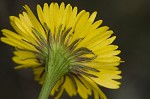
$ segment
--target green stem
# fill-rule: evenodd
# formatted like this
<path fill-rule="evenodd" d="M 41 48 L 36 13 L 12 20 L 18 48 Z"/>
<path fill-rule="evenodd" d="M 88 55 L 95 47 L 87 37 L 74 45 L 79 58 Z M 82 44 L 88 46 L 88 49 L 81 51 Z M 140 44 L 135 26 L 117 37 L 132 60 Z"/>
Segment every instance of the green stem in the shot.
<path fill-rule="evenodd" d="M 52 90 L 54 86 L 60 78 L 59 76 L 56 77 L 57 74 L 53 74 L 53 72 L 47 72 L 45 76 L 45 78 L 41 91 L 38 99 L 48 99 L 49 96 L 51 91 L 52 91 Z"/>

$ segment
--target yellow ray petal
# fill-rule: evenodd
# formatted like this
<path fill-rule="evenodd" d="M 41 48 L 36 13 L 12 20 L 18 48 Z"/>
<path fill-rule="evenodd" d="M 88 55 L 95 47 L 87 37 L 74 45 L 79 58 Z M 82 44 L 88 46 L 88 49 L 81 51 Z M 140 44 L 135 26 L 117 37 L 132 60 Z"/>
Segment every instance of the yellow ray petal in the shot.
<path fill-rule="evenodd" d="M 99 28 L 93 31 L 92 31 L 91 32 L 87 34 L 87 36 L 82 40 L 82 42 L 78 45 L 78 47 L 85 46 L 85 47 L 88 47 L 90 43 L 92 45 L 94 46 L 94 44 L 98 43 L 104 39 L 106 39 L 106 38 L 102 38 L 103 36 L 105 36 L 105 33 L 107 35 L 108 33 L 105 32 L 109 29 L 106 25 L 105 27 L 101 27 L 101 28 Z M 109 35 L 112 35 L 109 33 Z M 102 38 L 102 39 L 101 38 Z M 88 45 L 88 46 L 87 45 Z"/>
<path fill-rule="evenodd" d="M 79 80 L 75 78 L 76 84 L 77 82 L 78 90 L 77 91 L 80 96 L 84 99 L 87 99 L 89 94 L 88 95 L 88 90 L 86 88 Z"/>
<path fill-rule="evenodd" d="M 32 63 L 30 64 L 25 64 L 17 66 L 14 68 L 16 69 L 29 68 L 36 67 L 40 65 L 36 63 Z M 29 62 L 31 62 L 30 60 Z M 17 63 L 17 62 L 16 61 L 16 63 Z"/>
<path fill-rule="evenodd" d="M 10 23 L 17 33 L 21 35 L 26 38 L 29 38 L 29 36 L 25 34 L 22 30 L 21 31 L 19 27 L 17 27 L 17 24 L 16 26 L 15 21 L 14 20 L 18 17 L 12 16 L 10 16 Z"/>
<path fill-rule="evenodd" d="M 94 38 L 90 41 L 88 46 L 86 47 L 90 48 L 94 46 L 97 46 L 103 42 L 104 42 L 111 36 L 113 32 L 112 31 L 108 31 L 101 34 L 102 35 L 97 35 L 97 37 L 92 37 Z"/>
<path fill-rule="evenodd" d="M 118 46 L 116 45 L 109 45 L 104 47 L 103 47 L 96 50 L 97 49 L 93 50 L 95 53 L 100 53 L 100 54 L 111 51 L 118 49 Z"/>
<path fill-rule="evenodd" d="M 95 76 L 99 77 L 97 78 L 89 77 L 98 84 L 105 87 L 113 89 L 115 89 L 119 88 L 119 86 L 121 83 L 114 80 L 112 79 L 121 79 L 121 76 L 119 74 L 122 72 L 120 71 L 109 70 L 99 69 L 100 72 L 96 73 L 95 74 L 94 72 Z M 90 70 L 89 73 L 92 73 Z"/>
<path fill-rule="evenodd" d="M 27 51 L 21 51 L 17 50 L 19 51 L 14 51 L 14 53 L 17 57 L 24 58 L 32 58 L 30 57 L 35 58 L 36 58 L 35 54 L 31 52 Z"/>
<path fill-rule="evenodd" d="M 33 49 L 34 50 L 35 48 L 34 47 L 22 41 L 22 39 L 25 39 L 21 36 L 9 30 L 5 29 L 2 30 L 3 33 L 6 37 L 3 37 L 1 39 L 4 42 L 11 45 L 11 46 L 18 47 L 18 48 L 22 48 L 22 49 L 29 49 L 32 50 Z M 6 38 L 7 37 L 7 38 Z"/>
<path fill-rule="evenodd" d="M 76 16 L 77 14 L 77 9 L 78 11 L 77 7 L 74 7 L 71 13 L 69 18 L 68 23 L 66 26 L 67 29 L 71 27 L 75 27 L 72 25 L 74 25 Z"/>
<path fill-rule="evenodd" d="M 119 50 L 115 50 L 117 51 L 110 51 L 102 54 L 98 54 L 102 56 L 100 57 L 109 57 L 114 56 L 120 54 L 121 51 Z"/>
<path fill-rule="evenodd" d="M 64 88 L 61 88 L 60 91 L 54 99 L 60 99 L 60 98 L 62 95 L 64 91 Z"/>
<path fill-rule="evenodd" d="M 42 9 L 40 5 L 37 5 L 37 11 L 38 17 L 42 25 L 44 24 L 44 18 Z"/>
<path fill-rule="evenodd" d="M 115 66 L 117 66 L 121 63 L 117 62 L 111 63 L 104 63 L 96 62 L 93 62 L 89 63 L 83 63 L 83 65 L 88 66 L 92 68 L 98 69 L 99 71 L 99 69 L 112 70 L 118 70 L 118 67 Z"/>
<path fill-rule="evenodd" d="M 41 64 L 39 63 L 38 63 L 36 59 L 25 59 L 23 56 L 23 58 L 15 56 L 11 59 L 13 59 L 13 61 L 19 64 L 23 64 L 27 66 L 31 65 L 32 66 L 37 66 Z"/>
<path fill-rule="evenodd" d="M 43 19 L 45 23 L 50 24 L 49 21 L 50 18 L 49 13 L 49 7 L 47 3 L 44 3 L 43 10 Z"/>
<path fill-rule="evenodd" d="M 63 26 L 66 27 L 67 26 L 68 22 L 68 20 L 72 11 L 72 8 L 70 4 L 68 4 L 65 9 L 62 20 L 61 24 L 65 25 Z M 68 28 L 66 28 L 66 29 L 67 29 Z"/>
<path fill-rule="evenodd" d="M 78 22 L 77 26 L 78 24 L 80 25 L 80 27 L 81 28 L 77 28 L 75 31 L 76 35 L 77 33 L 79 38 L 84 38 L 87 34 L 88 36 L 87 32 L 89 31 L 91 25 L 95 19 L 97 12 L 95 12 L 93 13 L 92 14 L 89 18 L 88 17 L 89 14 L 87 13 L 87 18 L 86 16 L 86 15 L 84 16 L 83 14 L 83 16 L 84 19 L 88 18 L 89 19 L 85 20 L 84 21 L 86 22 L 81 22 L 81 23 L 80 22 L 81 19 L 82 21 L 82 18 L 79 20 L 79 24 Z M 86 18 L 84 18 L 85 16 L 86 17 Z M 83 23 L 81 24 L 83 25 L 81 25 L 80 24 Z M 80 35 L 79 36 L 79 34 L 80 34 Z"/>
<path fill-rule="evenodd" d="M 35 75 L 34 79 L 37 81 L 40 81 L 41 79 L 41 74 L 44 70 L 44 67 L 39 67 L 37 68 L 33 68 L 33 74 Z M 44 73 L 43 75 L 45 75 Z"/>
<path fill-rule="evenodd" d="M 102 42 L 96 45 L 93 45 L 87 47 L 92 50 L 96 50 L 101 49 L 112 43 L 116 38 L 116 36 L 114 36 L 110 38 L 105 40 Z"/>
<path fill-rule="evenodd" d="M 65 79 L 64 80 L 64 76 L 62 77 L 61 78 L 57 83 L 56 83 L 51 92 L 50 95 L 52 96 L 56 95 L 54 94 L 59 91 L 59 88 L 60 90 L 62 86 L 61 86 Z"/>
<path fill-rule="evenodd" d="M 20 20 L 28 27 L 31 27 L 29 28 L 33 27 L 33 26 L 29 18 L 27 13 L 25 12 L 23 12 L 23 13 L 19 15 Z"/>
<path fill-rule="evenodd" d="M 100 96 L 100 99 L 107 99 L 107 97 L 105 95 L 97 85 L 96 83 L 95 83 L 89 78 L 83 75 L 84 79 L 86 80 L 93 90 L 94 94 L 95 98 L 94 96 L 95 99 L 99 99 Z M 97 95 L 97 93 L 98 93 L 98 94 Z M 99 96 L 98 97 L 98 95 L 99 95 Z"/>
<path fill-rule="evenodd" d="M 65 82 L 63 86 L 66 91 L 67 92 L 69 96 L 75 96 L 77 93 L 74 85 L 70 78 L 66 76 L 66 78 Z"/>
<path fill-rule="evenodd" d="M 97 75 L 102 76 L 105 78 L 110 79 L 119 79 L 123 78 L 119 75 L 121 72 L 122 71 L 109 70 L 100 70 L 101 72 Z"/>
<path fill-rule="evenodd" d="M 60 21 L 59 20 L 58 21 L 59 17 L 63 17 L 61 16 L 60 15 L 58 3 L 54 3 L 54 15 L 53 13 L 54 19 L 54 24 L 56 31 L 57 34 L 58 32 L 58 30 L 60 25 Z"/>
<path fill-rule="evenodd" d="M 96 59 L 96 61 L 101 62 L 120 62 L 121 59 L 119 59 L 121 58 L 117 56 L 105 57 L 98 56 Z"/>
<path fill-rule="evenodd" d="M 43 37 L 46 38 L 45 32 L 44 31 L 41 25 L 34 15 L 33 13 L 27 5 L 24 6 L 24 7 L 26 10 L 30 19 L 30 20 L 32 23 L 35 29 L 40 32 Z"/>

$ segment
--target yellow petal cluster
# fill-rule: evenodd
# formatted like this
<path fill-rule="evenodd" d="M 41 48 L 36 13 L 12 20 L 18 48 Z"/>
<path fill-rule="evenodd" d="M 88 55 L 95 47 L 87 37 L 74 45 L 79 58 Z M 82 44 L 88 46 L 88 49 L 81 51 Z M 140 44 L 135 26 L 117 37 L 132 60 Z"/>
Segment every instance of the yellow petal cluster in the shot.
<path fill-rule="evenodd" d="M 56 3 L 51 3 L 49 6 L 46 2 L 43 7 L 43 8 L 39 5 L 37 5 L 37 10 L 38 20 L 36 17 L 27 5 L 24 6 L 25 10 L 22 14 L 19 14 L 19 17 L 14 16 L 10 16 L 10 22 L 12 26 L 15 30 L 15 32 L 5 29 L 2 30 L 4 37 L 1 38 L 1 41 L 15 47 L 16 49 L 14 53 L 13 61 L 19 64 L 15 69 L 26 68 L 32 68 L 35 75 L 35 80 L 39 81 L 40 84 L 42 84 L 44 79 L 44 74 L 41 78 L 40 76 L 44 69 L 38 61 L 37 62 L 36 55 L 31 51 L 38 51 L 35 47 L 28 43 L 24 42 L 24 40 L 31 42 L 36 45 L 37 39 L 33 33 L 33 28 L 36 29 L 46 40 L 46 34 L 44 28 L 46 24 L 50 30 L 53 36 L 71 28 L 71 30 L 66 37 L 65 42 L 67 42 L 67 40 L 70 36 L 70 41 L 68 45 L 74 41 L 79 38 L 84 38 L 76 47 L 74 50 L 83 47 L 90 49 L 97 57 L 90 62 L 86 62 L 81 64 L 97 69 L 101 72 L 86 71 L 98 77 L 96 78 L 92 77 L 88 77 L 84 75 L 82 77 L 74 78 L 77 84 L 77 90 L 75 89 L 74 84 L 71 79 L 67 76 L 62 78 L 57 82 L 52 91 L 50 95 L 54 95 L 57 91 L 58 93 L 55 99 L 59 99 L 64 90 L 67 92 L 69 96 L 74 96 L 78 94 L 84 99 L 87 99 L 89 95 L 94 94 L 94 99 L 106 99 L 106 97 L 99 87 L 100 86 L 107 87 L 105 88 L 115 89 L 119 88 L 120 82 L 116 81 L 122 77 L 119 75 L 121 72 L 117 66 L 119 65 L 121 61 L 120 57 L 117 56 L 120 52 L 117 45 L 112 45 L 112 43 L 116 38 L 116 36 L 112 36 L 113 31 L 108 29 L 110 28 L 106 26 L 100 26 L 102 23 L 102 19 L 94 22 L 97 12 L 90 13 L 83 10 L 79 12 L 77 7 L 73 7 L 69 4 L 65 6 L 65 4 L 61 2 L 60 6 Z M 29 51 L 20 50 L 19 49 L 33 50 Z M 61 28 L 60 30 L 60 26 L 62 26 Z"/>

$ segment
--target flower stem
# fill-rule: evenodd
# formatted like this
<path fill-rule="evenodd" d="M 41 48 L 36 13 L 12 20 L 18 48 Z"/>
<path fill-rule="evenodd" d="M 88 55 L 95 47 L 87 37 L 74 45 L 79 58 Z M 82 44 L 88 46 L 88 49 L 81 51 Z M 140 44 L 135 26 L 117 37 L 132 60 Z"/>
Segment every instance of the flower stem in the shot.
<path fill-rule="evenodd" d="M 59 75 L 61 74 L 57 72 L 55 72 L 55 69 L 54 71 L 51 67 L 51 69 L 48 70 L 50 71 L 45 72 L 45 77 L 43 85 L 39 96 L 38 99 L 48 99 L 48 98 L 50 94 L 50 93 L 57 82 L 63 75 Z"/>
<path fill-rule="evenodd" d="M 55 77 L 56 75 L 50 72 L 47 72 L 45 76 L 45 78 L 41 91 L 39 96 L 38 99 L 48 99 L 49 96 L 51 91 L 52 91 L 53 88 L 56 83 L 59 79 L 61 77 Z"/>

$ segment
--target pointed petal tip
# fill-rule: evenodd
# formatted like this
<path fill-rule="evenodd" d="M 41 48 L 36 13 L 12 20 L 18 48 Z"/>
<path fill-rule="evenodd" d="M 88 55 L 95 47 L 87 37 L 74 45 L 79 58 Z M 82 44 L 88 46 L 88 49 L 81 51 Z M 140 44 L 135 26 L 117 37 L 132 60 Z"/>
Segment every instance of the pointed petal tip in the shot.
<path fill-rule="evenodd" d="M 18 69 L 22 69 L 18 66 L 17 66 L 13 68 L 17 70 Z"/>
<path fill-rule="evenodd" d="M 97 15 L 97 11 L 94 11 L 93 14 Z"/>
<path fill-rule="evenodd" d="M 41 7 L 38 3 L 37 6 L 37 8 L 40 8 Z"/>
<path fill-rule="evenodd" d="M 8 29 L 2 29 L 1 32 L 4 32 Z"/>

